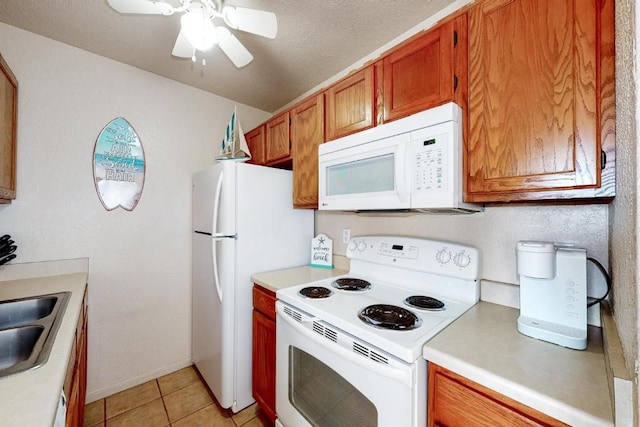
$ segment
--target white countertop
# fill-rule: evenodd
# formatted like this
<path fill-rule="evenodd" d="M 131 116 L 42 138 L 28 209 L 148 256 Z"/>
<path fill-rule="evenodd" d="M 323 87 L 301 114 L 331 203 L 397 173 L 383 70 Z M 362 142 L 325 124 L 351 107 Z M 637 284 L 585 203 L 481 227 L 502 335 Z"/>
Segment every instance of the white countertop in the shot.
<path fill-rule="evenodd" d="M 332 269 L 321 268 L 306 266 L 280 270 L 255 274 L 251 276 L 251 280 L 255 283 L 274 292 L 280 289 L 298 285 L 322 280 L 341 275 L 346 274 L 347 270 L 340 269 L 336 268 Z"/>
<path fill-rule="evenodd" d="M 88 276 L 86 272 L 29 278 L 7 279 L 6 275 L 0 279 L 0 300 L 14 299 L 32 296 L 67 291 L 72 292 L 68 301 L 62 321 L 57 332 L 52 350 L 46 363 L 41 367 L 0 379 L 0 426 L 15 427 L 52 427 L 54 420 L 60 395 L 63 388 L 67 365 L 69 360 Z"/>
<path fill-rule="evenodd" d="M 425 359 L 572 426 L 613 426 L 613 414 L 610 399 L 600 328 L 589 327 L 588 348 L 583 351 L 573 350 L 522 335 L 517 330 L 518 309 L 484 302 L 479 303 L 432 339 L 424 346 L 423 355 Z"/>

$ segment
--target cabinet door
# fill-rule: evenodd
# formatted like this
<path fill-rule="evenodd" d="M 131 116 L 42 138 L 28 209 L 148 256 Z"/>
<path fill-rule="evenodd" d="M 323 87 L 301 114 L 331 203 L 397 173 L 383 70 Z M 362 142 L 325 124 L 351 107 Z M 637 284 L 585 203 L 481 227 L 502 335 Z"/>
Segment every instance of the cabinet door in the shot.
<path fill-rule="evenodd" d="M 599 44 L 612 36 L 612 20 L 602 18 L 608 12 L 600 6 L 608 1 L 580 0 L 557 1 L 553 0 L 493 0 L 480 2 L 469 10 L 469 133 L 466 148 L 467 175 L 465 192 L 467 201 L 480 202 L 582 197 L 601 186 L 601 115 L 610 117 L 613 103 L 610 92 L 599 102 L 603 85 L 609 85 L 612 92 L 613 67 L 601 67 L 600 49 L 604 56 L 613 55 L 613 47 Z M 587 193 L 571 193 L 572 189 L 593 189 Z"/>
<path fill-rule="evenodd" d="M 262 125 L 244 135 L 252 157 L 250 163 L 259 165 L 263 165 L 265 162 L 265 127 L 266 126 Z"/>
<path fill-rule="evenodd" d="M 449 21 L 432 30 L 393 51 L 383 59 L 383 97 L 384 121 L 386 122 L 410 115 L 444 103 L 453 100 L 454 85 L 453 62 L 454 41 L 453 32 L 453 22 Z"/>
<path fill-rule="evenodd" d="M 319 94 L 297 106 L 291 111 L 291 121 L 293 152 L 293 203 L 295 208 L 317 208 L 318 198 L 318 147 L 324 140 L 324 110 L 323 95 Z"/>
<path fill-rule="evenodd" d="M 276 350 L 276 338 L 275 321 L 270 319 L 260 312 L 254 309 L 253 314 L 253 372 L 252 381 L 253 395 L 262 410 L 273 423 L 276 418 L 275 407 L 275 390 Z"/>
<path fill-rule="evenodd" d="M 469 426 L 487 427 L 502 426 L 518 427 L 533 426 L 566 426 L 564 423 L 477 384 L 465 378 L 434 364 L 430 363 L 428 375 L 429 380 L 428 399 L 428 426 L 464 427 Z"/>
<path fill-rule="evenodd" d="M 266 140 L 265 163 L 270 163 L 290 158 L 291 154 L 290 133 L 289 135 L 290 117 L 289 112 L 286 112 L 270 120 L 266 125 Z"/>
<path fill-rule="evenodd" d="M 0 203 L 7 203 L 16 198 L 16 154 L 17 132 L 17 99 L 18 85 L 15 77 L 7 64 L 0 54 Z"/>
<path fill-rule="evenodd" d="M 87 375 L 87 345 L 88 341 L 87 328 L 88 313 L 87 306 L 87 293 L 85 289 L 83 304 L 77 324 L 75 337 L 68 366 L 64 389 L 67 399 L 66 426 L 70 427 L 74 427 L 82 425 L 86 395 Z"/>
<path fill-rule="evenodd" d="M 373 64 L 345 78 L 325 91 L 326 103 L 326 112 L 325 121 L 327 141 L 369 128 L 374 126 L 374 89 Z"/>

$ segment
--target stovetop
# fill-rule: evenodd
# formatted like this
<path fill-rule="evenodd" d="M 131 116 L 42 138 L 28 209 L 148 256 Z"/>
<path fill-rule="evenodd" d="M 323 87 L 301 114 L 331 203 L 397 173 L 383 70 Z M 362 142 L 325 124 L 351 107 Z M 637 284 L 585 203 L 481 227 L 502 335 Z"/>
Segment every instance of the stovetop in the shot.
<path fill-rule="evenodd" d="M 478 253 L 474 248 L 445 242 L 411 238 L 382 236 L 368 236 L 353 238 L 346 253 L 351 260 L 351 269 L 346 275 L 278 290 L 277 297 L 283 303 L 314 318 L 370 344 L 391 355 L 410 363 L 420 357 L 424 343 L 474 305 L 479 300 L 478 271 Z M 366 308 L 373 305 L 397 306 L 418 318 L 418 324 L 412 328 L 383 329 L 360 318 L 359 314 Z M 445 305 L 435 311 L 412 307 L 404 303 L 406 298 L 415 296 L 435 298 Z M 339 289 L 331 283 L 340 278 L 370 281 L 369 289 L 345 290 Z M 323 298 L 313 298 L 302 295 L 299 291 L 310 287 L 319 287 L 313 293 L 323 294 Z M 455 257 L 463 262 L 458 265 L 452 261 Z M 404 322 L 406 317 L 404 312 L 400 316 Z"/>

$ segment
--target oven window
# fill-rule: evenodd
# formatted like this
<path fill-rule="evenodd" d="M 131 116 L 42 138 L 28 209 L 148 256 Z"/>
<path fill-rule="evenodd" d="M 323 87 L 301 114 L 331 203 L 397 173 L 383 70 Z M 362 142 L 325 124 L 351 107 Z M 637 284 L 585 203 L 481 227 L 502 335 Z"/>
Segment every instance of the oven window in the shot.
<path fill-rule="evenodd" d="M 372 427 L 377 426 L 377 411 L 373 403 L 341 376 L 322 362 L 311 355 L 290 345 L 289 350 L 289 399 L 291 403 L 306 419 L 309 423 L 316 427 L 332 427 L 345 426 L 352 427 L 363 426 Z"/>
<path fill-rule="evenodd" d="M 395 187 L 394 162 L 394 153 L 383 155 L 327 167 L 326 174 L 326 191 L 329 196 L 357 194 L 374 192 L 393 191 Z"/>

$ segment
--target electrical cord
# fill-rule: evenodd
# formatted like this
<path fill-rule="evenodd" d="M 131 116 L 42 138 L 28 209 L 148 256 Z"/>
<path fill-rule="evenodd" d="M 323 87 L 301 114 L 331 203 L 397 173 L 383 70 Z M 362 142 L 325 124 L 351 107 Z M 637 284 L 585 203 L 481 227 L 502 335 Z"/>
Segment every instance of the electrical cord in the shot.
<path fill-rule="evenodd" d="M 587 304 L 587 308 L 588 308 L 601 302 L 607 297 L 610 292 L 611 288 L 611 279 L 609 275 L 605 269 L 600 262 L 593 258 L 587 257 L 587 260 L 593 263 L 600 271 L 604 277 L 606 281 L 607 287 L 605 294 L 601 297 L 594 300 Z"/>

